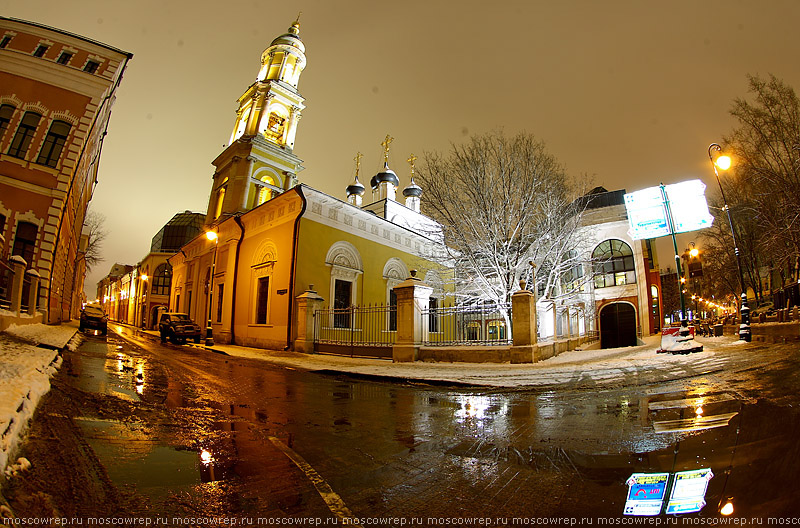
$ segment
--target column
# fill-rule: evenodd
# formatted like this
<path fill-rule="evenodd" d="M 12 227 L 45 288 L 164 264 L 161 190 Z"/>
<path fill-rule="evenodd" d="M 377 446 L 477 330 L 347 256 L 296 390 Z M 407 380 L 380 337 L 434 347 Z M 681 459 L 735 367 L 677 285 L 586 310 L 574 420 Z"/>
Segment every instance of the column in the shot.
<path fill-rule="evenodd" d="M 427 322 L 423 323 L 422 318 L 422 312 L 428 308 L 432 288 L 415 276 L 418 270 L 411 270 L 411 277 L 393 288 L 397 298 L 397 324 L 396 341 L 393 347 L 393 362 L 412 362 L 417 359 Z"/>

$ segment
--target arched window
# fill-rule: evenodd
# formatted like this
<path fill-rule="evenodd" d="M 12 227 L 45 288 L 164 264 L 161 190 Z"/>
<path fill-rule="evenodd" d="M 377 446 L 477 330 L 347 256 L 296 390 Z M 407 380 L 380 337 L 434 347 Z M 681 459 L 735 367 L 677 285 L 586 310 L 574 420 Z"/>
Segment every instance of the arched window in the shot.
<path fill-rule="evenodd" d="M 9 149 L 8 154 L 13 157 L 24 159 L 34 135 L 37 127 L 42 116 L 34 112 L 26 112 L 23 117 L 18 127 Z"/>
<path fill-rule="evenodd" d="M 170 290 L 172 274 L 172 267 L 167 263 L 163 263 L 154 270 L 152 281 L 151 291 L 153 295 L 168 295 Z"/>
<path fill-rule="evenodd" d="M 601 288 L 636 283 L 635 264 L 631 247 L 623 241 L 615 239 L 611 239 L 603 242 L 596 247 L 592 254 L 593 268 L 595 279 L 595 288 Z"/>
<path fill-rule="evenodd" d="M 260 178 L 260 181 L 264 182 L 266 185 L 260 187 L 258 194 L 257 201 L 257 205 L 259 205 L 274 198 L 278 193 L 275 189 L 277 188 L 274 178 L 270 176 L 264 176 Z"/>
<path fill-rule="evenodd" d="M 15 107 L 8 104 L 4 104 L 0 106 L 0 138 L 1 140 L 12 118 L 15 111 Z"/>
<path fill-rule="evenodd" d="M 359 252 L 350 242 L 340 241 L 333 244 L 328 251 L 325 262 L 331 268 L 330 289 L 330 296 L 332 308 L 342 311 L 335 314 L 332 321 L 332 326 L 336 328 L 349 328 L 351 324 L 350 315 L 345 309 L 355 305 L 357 297 L 357 277 L 363 273 L 363 263 Z"/>
<path fill-rule="evenodd" d="M 217 195 L 214 215 L 214 219 L 219 218 L 222 212 L 226 190 L 227 185 L 223 185 L 227 182 L 227 177 L 223 183 L 223 184 L 217 191 Z"/>
<path fill-rule="evenodd" d="M 12 249 L 12 255 L 16 255 L 20 256 L 25 260 L 29 267 L 33 267 L 33 259 L 38 231 L 38 225 L 29 222 L 21 221 L 17 223 L 17 227 L 14 242 Z"/>
<path fill-rule="evenodd" d="M 51 125 L 37 159 L 36 163 L 55 168 L 57 164 L 69 134 L 71 127 L 69 123 L 59 120 L 55 120 Z"/>

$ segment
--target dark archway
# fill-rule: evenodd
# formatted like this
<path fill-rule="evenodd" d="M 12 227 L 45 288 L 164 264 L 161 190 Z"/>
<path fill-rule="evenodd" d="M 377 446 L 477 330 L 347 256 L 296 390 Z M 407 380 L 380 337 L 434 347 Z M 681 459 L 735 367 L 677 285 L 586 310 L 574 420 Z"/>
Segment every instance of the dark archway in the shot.
<path fill-rule="evenodd" d="M 636 327 L 636 313 L 633 305 L 626 303 L 619 302 L 606 305 L 601 309 L 600 316 L 600 336 L 602 349 L 629 346 L 635 346 L 637 342 Z"/>

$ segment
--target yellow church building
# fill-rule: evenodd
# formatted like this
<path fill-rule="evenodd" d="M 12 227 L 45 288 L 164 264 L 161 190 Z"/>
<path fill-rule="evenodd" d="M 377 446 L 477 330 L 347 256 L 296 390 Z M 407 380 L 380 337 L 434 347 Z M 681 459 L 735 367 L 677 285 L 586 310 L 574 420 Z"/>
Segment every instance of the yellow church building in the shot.
<path fill-rule="evenodd" d="M 355 180 L 346 188 L 346 200 L 335 198 L 299 182 L 296 174 L 302 170 L 301 161 L 294 153 L 295 136 L 305 101 L 296 88 L 306 63 L 305 48 L 299 36 L 299 24 L 296 20 L 285 34 L 275 39 L 262 55 L 258 78 L 239 99 L 239 106 L 229 145 L 213 162 L 215 169 L 206 218 L 208 237 L 205 233 L 192 240 L 170 259 L 173 272 L 169 309 L 188 314 L 202 326 L 209 320 L 215 342 L 267 348 L 293 348 L 298 337 L 298 298 L 309 290 L 316 291 L 331 308 L 396 303 L 392 288 L 408 278 L 412 269 L 418 270 L 418 277 L 433 288 L 431 307 L 442 302 L 449 280 L 434 255 L 443 255 L 442 226 L 419 212 L 422 189 L 413 182 L 413 155 L 409 183 L 403 190 L 404 204 L 396 200 L 400 181 L 389 165 L 391 137 L 384 139 L 383 168 L 370 180 L 371 192 L 359 181 L 361 155 L 356 156 Z M 349 320 L 330 320 L 330 326 L 352 326 Z M 389 319 L 381 323 L 388 332 L 396 322 Z"/>

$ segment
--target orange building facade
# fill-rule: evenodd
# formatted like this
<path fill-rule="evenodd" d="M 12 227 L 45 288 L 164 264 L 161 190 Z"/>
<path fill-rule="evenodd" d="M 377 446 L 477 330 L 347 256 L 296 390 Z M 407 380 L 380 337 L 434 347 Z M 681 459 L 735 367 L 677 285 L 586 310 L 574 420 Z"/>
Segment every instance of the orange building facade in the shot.
<path fill-rule="evenodd" d="M 0 17 L 0 228 L 2 256 L 21 255 L 29 268 L 37 271 L 42 278 L 38 305 L 46 323 L 58 323 L 78 316 L 85 271 L 83 256 L 86 240 L 81 234 L 87 208 L 97 182 L 100 155 L 116 92 L 131 54 L 75 34 L 30 22 Z"/>

